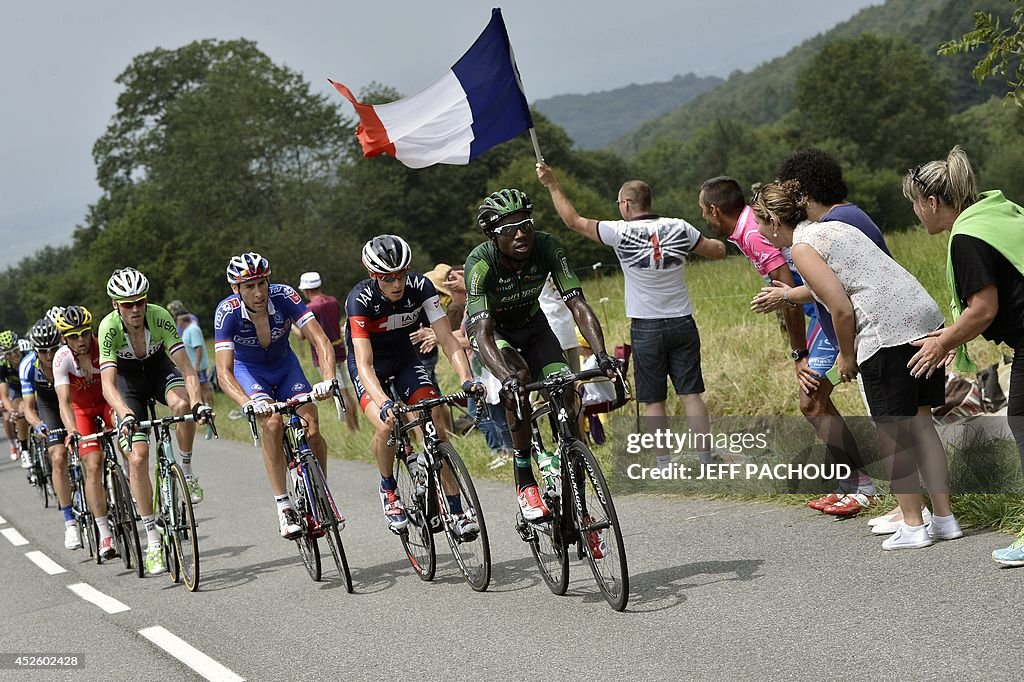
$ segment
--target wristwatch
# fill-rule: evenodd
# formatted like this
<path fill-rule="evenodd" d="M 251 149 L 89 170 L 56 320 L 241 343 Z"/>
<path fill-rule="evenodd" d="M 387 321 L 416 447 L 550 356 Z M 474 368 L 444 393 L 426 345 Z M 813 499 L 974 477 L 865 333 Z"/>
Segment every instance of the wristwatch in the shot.
<path fill-rule="evenodd" d="M 786 287 L 783 291 L 783 302 L 788 305 L 793 307 L 797 307 L 797 304 L 789 300 L 789 294 L 790 288 Z"/>
<path fill-rule="evenodd" d="M 801 350 L 791 350 L 791 360 L 797 361 L 804 358 L 809 356 L 809 351 L 805 349 Z"/>

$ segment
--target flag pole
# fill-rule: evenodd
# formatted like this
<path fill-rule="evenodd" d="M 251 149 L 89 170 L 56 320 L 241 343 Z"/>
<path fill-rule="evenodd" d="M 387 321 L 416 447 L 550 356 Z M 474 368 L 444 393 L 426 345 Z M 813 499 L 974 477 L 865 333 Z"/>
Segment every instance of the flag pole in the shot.
<path fill-rule="evenodd" d="M 544 159 L 542 155 L 540 150 L 537 136 L 536 131 L 532 126 L 529 130 L 530 135 L 532 144 L 535 152 L 536 158 L 538 163 L 544 162 Z"/>
<path fill-rule="evenodd" d="M 524 100 L 526 99 L 525 92 L 525 88 L 515 55 L 510 38 L 508 41 L 510 56 L 519 88 L 522 93 Z M 535 128 L 531 126 L 529 130 L 532 144 L 535 154 L 537 162 L 542 163 L 544 159 L 539 147 L 539 143 Z M 500 14 L 500 8 L 495 10 Z M 505 34 L 507 38 L 507 28 Z M 503 18 L 501 23 L 504 25 Z"/>

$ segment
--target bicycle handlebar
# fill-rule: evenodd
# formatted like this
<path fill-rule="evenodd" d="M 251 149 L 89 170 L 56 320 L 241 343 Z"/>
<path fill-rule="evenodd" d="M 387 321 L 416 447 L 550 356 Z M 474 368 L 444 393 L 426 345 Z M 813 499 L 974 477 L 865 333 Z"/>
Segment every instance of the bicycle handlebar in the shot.
<path fill-rule="evenodd" d="M 166 427 L 176 423 L 195 422 L 195 417 L 191 414 L 179 416 L 172 416 L 138 422 L 134 430 L 147 430 L 157 426 Z M 214 418 L 208 415 L 206 423 L 211 427 L 214 437 L 219 439 L 219 435 L 215 425 Z"/>
<path fill-rule="evenodd" d="M 311 403 L 318 399 L 310 392 L 292 398 L 286 401 L 272 403 L 268 403 L 271 413 L 278 414 L 291 411 L 301 405 Z M 256 423 L 256 418 L 254 409 L 250 406 L 242 409 L 248 420 L 255 447 L 258 445 L 259 435 Z M 334 380 L 331 386 L 331 394 L 333 395 L 338 414 L 339 421 L 343 420 L 343 415 L 345 411 L 338 382 Z"/>
<path fill-rule="evenodd" d="M 418 412 L 424 415 L 421 419 L 425 419 L 426 413 L 439 405 L 449 405 L 469 397 L 465 391 L 459 391 L 453 394 L 443 395 L 437 398 L 421 400 L 412 405 L 402 405 L 396 404 L 391 411 L 398 417 L 406 413 Z M 397 434 L 394 429 L 387 442 L 387 447 L 392 447 L 398 442 Z M 474 426 L 478 426 L 483 418 L 483 411 L 478 407 L 476 416 L 474 418 Z M 404 427 L 399 420 L 396 424 L 397 430 L 412 428 L 417 422 Z"/>

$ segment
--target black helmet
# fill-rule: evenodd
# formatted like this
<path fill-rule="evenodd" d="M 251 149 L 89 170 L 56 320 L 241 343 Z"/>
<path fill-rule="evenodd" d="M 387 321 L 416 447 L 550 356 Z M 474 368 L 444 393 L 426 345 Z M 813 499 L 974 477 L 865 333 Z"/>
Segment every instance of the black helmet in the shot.
<path fill-rule="evenodd" d="M 38 352 L 42 349 L 53 348 L 60 345 L 61 341 L 61 334 L 53 323 L 48 318 L 44 318 L 37 321 L 30 330 L 28 337 L 34 349 Z"/>

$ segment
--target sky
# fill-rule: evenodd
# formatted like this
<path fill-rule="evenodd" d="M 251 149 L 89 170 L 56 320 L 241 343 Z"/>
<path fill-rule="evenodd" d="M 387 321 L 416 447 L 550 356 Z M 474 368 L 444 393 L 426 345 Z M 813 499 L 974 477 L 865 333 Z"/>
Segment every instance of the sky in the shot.
<path fill-rule="evenodd" d="M 487 23 L 494 3 L 475 0 L 353 2 L 342 0 L 177 0 L 173 2 L 131 1 L 3 0 L 0 11 L 0 267 L 9 266 L 46 245 L 63 245 L 99 196 L 91 147 L 110 122 L 121 87 L 114 81 L 135 56 L 158 47 L 173 49 L 200 39 L 251 39 L 274 61 L 302 73 L 315 89 L 338 98 L 325 79 L 340 80 L 356 92 L 374 80 L 409 95 L 435 81 L 466 51 Z M 749 70 L 882 0 L 606 0 L 506 0 L 501 7 L 529 100 L 665 80 L 683 74 L 728 76 L 733 70 Z"/>

